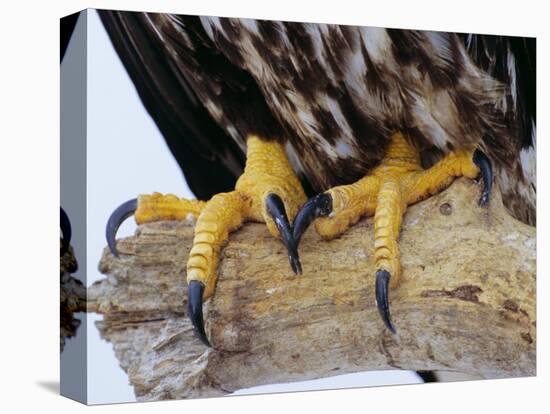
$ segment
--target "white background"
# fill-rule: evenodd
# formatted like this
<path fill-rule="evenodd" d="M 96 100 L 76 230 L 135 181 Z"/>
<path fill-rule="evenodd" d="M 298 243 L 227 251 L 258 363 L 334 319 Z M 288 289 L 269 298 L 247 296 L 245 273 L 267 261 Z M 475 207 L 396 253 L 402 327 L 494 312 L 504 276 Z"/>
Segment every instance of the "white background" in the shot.
<path fill-rule="evenodd" d="M 2 351 L 2 411 L 27 410 L 77 412 L 86 408 L 56 395 L 55 386 L 58 380 L 58 259 L 59 91 L 58 18 L 86 7 L 95 7 L 265 18 L 475 32 L 504 33 L 538 36 L 539 114 L 547 113 L 541 96 L 548 96 L 544 75 L 548 33 L 543 2 L 483 2 L 463 1 L 444 4 L 437 2 L 420 6 L 418 2 L 338 2 L 323 4 L 279 0 L 273 3 L 231 1 L 226 3 L 201 0 L 195 4 L 172 1 L 78 1 L 72 0 L 47 5 L 25 1 L 6 5 L 1 17 L 2 61 L 0 78 L 2 95 L 0 164 L 2 181 L 2 200 L 0 207 L 2 222 L 2 285 L 0 302 L 2 319 L 1 343 Z M 549 384 L 548 366 L 544 351 L 548 347 L 545 333 L 549 284 L 543 277 L 549 262 L 540 254 L 538 276 L 538 378 L 523 379 L 317 392 L 291 394 L 95 407 L 101 412 L 183 411 L 190 410 L 206 412 L 306 410 L 324 412 L 339 410 L 392 411 L 399 409 L 427 412 L 495 411 L 500 412 L 542 412 L 548 404 L 544 394 Z M 547 201 L 543 184 L 549 173 L 542 160 L 547 152 L 544 137 L 547 130 L 544 117 L 538 116 L 538 165 L 539 183 L 538 252 L 544 252 L 547 231 L 544 213 Z M 132 193 L 148 190 L 141 187 Z"/>

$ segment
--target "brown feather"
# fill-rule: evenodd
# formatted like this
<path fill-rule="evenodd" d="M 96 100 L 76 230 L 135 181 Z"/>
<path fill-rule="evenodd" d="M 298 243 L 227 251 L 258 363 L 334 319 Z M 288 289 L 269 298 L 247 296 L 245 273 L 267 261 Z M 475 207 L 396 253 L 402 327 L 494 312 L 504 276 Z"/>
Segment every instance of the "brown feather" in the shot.
<path fill-rule="evenodd" d="M 534 173 L 530 176 L 520 162 L 519 131 L 509 120 L 511 88 L 477 66 L 465 48 L 464 43 L 455 33 L 381 29 L 366 27 L 265 21 L 143 13 L 139 17 L 171 66 L 175 68 L 213 118 L 244 153 L 246 135 L 250 133 L 284 142 L 295 169 L 314 191 L 319 192 L 336 185 L 350 183 L 367 174 L 382 159 L 392 131 L 401 130 L 408 132 L 428 163 L 453 150 L 474 145 L 481 147 L 495 164 L 500 183 L 508 197 L 507 205 L 516 216 L 528 222 L 534 222 Z M 524 154 L 523 158 L 534 162 L 534 158 Z"/>

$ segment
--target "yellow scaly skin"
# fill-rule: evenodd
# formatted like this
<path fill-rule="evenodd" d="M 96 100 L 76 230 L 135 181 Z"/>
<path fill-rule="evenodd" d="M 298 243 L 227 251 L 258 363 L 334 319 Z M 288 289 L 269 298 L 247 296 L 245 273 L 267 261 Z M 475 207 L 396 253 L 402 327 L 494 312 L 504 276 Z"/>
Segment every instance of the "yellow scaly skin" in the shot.
<path fill-rule="evenodd" d="M 303 189 L 287 158 L 283 146 L 276 142 L 262 141 L 259 137 L 251 135 L 247 140 L 247 160 L 244 172 L 238 180 L 234 191 L 215 195 L 208 202 L 181 199 L 173 195 L 162 195 L 157 193 L 138 197 L 138 206 L 135 212 L 135 219 L 138 224 L 161 220 L 181 220 L 192 214 L 197 219 L 193 244 L 187 263 L 187 279 L 188 283 L 194 280 L 202 282 L 205 287 L 202 299 L 206 299 L 213 294 L 217 278 L 217 268 L 220 250 L 228 239 L 230 232 L 237 230 L 245 221 L 265 222 L 271 234 L 276 237 L 280 237 L 277 227 L 266 209 L 265 199 L 269 193 L 277 194 L 283 201 L 288 218 L 291 223 L 306 198 Z"/>
<path fill-rule="evenodd" d="M 160 220 L 179 220 L 191 215 L 197 218 L 194 241 L 187 264 L 187 279 L 189 286 L 189 310 L 191 319 L 200 339 L 209 346 L 203 325 L 201 296 L 204 300 L 212 295 L 216 284 L 219 253 L 231 233 L 247 221 L 265 222 L 272 235 L 280 238 L 280 230 L 285 234 L 283 240 L 288 249 L 292 267 L 297 274 L 301 272 L 296 248 L 301 235 L 313 217 L 317 217 L 315 224 L 318 233 L 325 239 L 335 238 L 365 215 L 375 215 L 375 250 L 374 257 L 377 274 L 377 302 L 386 326 L 393 332 L 387 300 L 387 287 L 394 288 L 398 283 L 401 271 L 397 241 L 403 214 L 408 206 L 444 189 L 458 176 L 476 178 L 480 171 L 473 160 L 474 149 L 453 152 L 427 170 L 422 169 L 417 149 L 399 132 L 393 136 L 383 161 L 365 177 L 353 184 L 336 187 L 329 190 L 322 197 L 309 200 L 299 213 L 298 209 L 307 201 L 300 183 L 290 165 L 283 147 L 279 143 L 262 141 L 257 135 L 247 138 L 247 161 L 244 173 L 238 180 L 234 191 L 218 194 L 207 202 L 180 199 L 176 196 L 155 194 L 128 201 L 115 210 L 108 222 L 107 237 L 112 251 L 115 255 L 114 239 L 119 223 L 133 211 L 138 224 Z M 487 202 L 491 185 L 486 185 L 479 205 Z M 490 180 L 491 168 L 484 160 L 484 181 Z M 299 214 L 292 232 L 289 226 Z M 286 223 L 281 230 L 281 220 Z M 272 214 L 279 226 L 274 222 Z"/>
<path fill-rule="evenodd" d="M 479 173 L 479 169 L 472 160 L 473 149 L 469 151 L 462 150 L 451 153 L 430 168 L 425 170 L 421 166 L 418 150 L 400 133 L 395 133 L 392 137 L 391 143 L 382 162 L 365 177 L 350 185 L 334 187 L 326 192 L 332 197 L 332 212 L 329 216 L 316 218 L 315 225 L 317 231 L 324 239 L 330 239 L 339 235 L 364 216 L 374 215 L 375 247 L 374 257 L 376 269 L 391 273 L 390 288 L 397 287 L 400 275 L 400 267 L 399 252 L 397 240 L 403 215 L 408 205 L 415 203 L 441 191 L 450 185 L 455 177 L 464 176 L 474 179 Z"/>

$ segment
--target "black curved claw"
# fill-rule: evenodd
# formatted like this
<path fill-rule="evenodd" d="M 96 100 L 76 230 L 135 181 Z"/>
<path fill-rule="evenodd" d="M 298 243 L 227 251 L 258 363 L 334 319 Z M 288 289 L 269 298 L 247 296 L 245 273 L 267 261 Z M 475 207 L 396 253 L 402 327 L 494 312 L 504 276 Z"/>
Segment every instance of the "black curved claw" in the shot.
<path fill-rule="evenodd" d="M 376 294 L 376 301 L 379 312 L 382 319 L 387 328 L 394 334 L 396 334 L 396 330 L 391 321 L 391 317 L 389 307 L 388 292 L 389 282 L 391 275 L 385 270 L 381 269 L 376 271 L 376 284 L 375 288 Z"/>
<path fill-rule="evenodd" d="M 66 213 L 63 208 L 60 208 L 60 228 L 63 234 L 61 244 L 61 256 L 68 250 L 70 243 L 72 235 L 71 223 Z"/>
<path fill-rule="evenodd" d="M 206 346 L 211 347 L 211 345 L 206 335 L 204 327 L 202 306 L 203 304 L 203 294 L 205 286 L 201 281 L 191 280 L 188 285 L 188 310 L 189 316 L 194 328 L 195 333 L 197 336 Z"/>
<path fill-rule="evenodd" d="M 424 383 L 428 383 L 439 382 L 437 377 L 434 371 L 416 371 L 416 374 L 422 379 Z"/>
<path fill-rule="evenodd" d="M 297 244 L 293 236 L 291 227 L 289 223 L 284 204 L 280 197 L 277 194 L 269 193 L 265 201 L 267 210 L 273 219 L 277 227 L 282 238 L 283 242 L 287 249 L 290 264 L 295 274 L 301 274 L 302 271 L 297 249 Z"/>
<path fill-rule="evenodd" d="M 483 186 L 481 194 L 479 201 L 479 206 L 484 207 L 488 206 L 489 201 L 489 197 L 492 189 L 493 175 L 492 163 L 486 155 L 480 150 L 476 149 L 473 156 L 473 162 L 477 165 L 480 170 L 481 176 L 483 182 Z"/>
<path fill-rule="evenodd" d="M 293 228 L 293 236 L 297 246 L 303 234 L 315 218 L 323 216 L 328 216 L 332 211 L 332 198 L 329 194 L 321 193 L 309 199 L 299 211 L 294 221 Z"/>
<path fill-rule="evenodd" d="M 108 245 L 112 254 L 116 257 L 118 257 L 118 253 L 116 249 L 116 233 L 121 224 L 129 217 L 134 213 L 137 208 L 137 199 L 135 198 L 125 202 L 115 209 L 109 218 L 107 223 L 106 230 L 106 237 Z"/>

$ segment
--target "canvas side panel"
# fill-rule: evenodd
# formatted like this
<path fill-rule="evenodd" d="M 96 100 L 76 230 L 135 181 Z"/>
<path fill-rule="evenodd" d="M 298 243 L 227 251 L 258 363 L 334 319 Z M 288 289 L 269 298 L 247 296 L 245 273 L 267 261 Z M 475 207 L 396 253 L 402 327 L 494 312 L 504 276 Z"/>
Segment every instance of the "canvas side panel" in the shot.
<path fill-rule="evenodd" d="M 69 22 L 75 16 L 69 16 L 61 20 L 61 47 L 66 41 L 66 48 L 61 63 L 60 82 L 61 144 L 60 165 L 61 175 L 61 205 L 69 217 L 72 230 L 71 244 L 79 268 L 72 276 L 87 286 L 86 273 L 86 167 L 86 101 L 87 33 L 87 11 L 79 12 L 76 24 Z M 62 395 L 83 403 L 87 403 L 87 330 L 85 313 L 75 313 L 74 317 L 81 321 L 76 331 L 76 335 L 68 339 L 61 354 L 61 369 L 60 390 Z M 66 33 L 74 26 L 71 37 Z"/>

